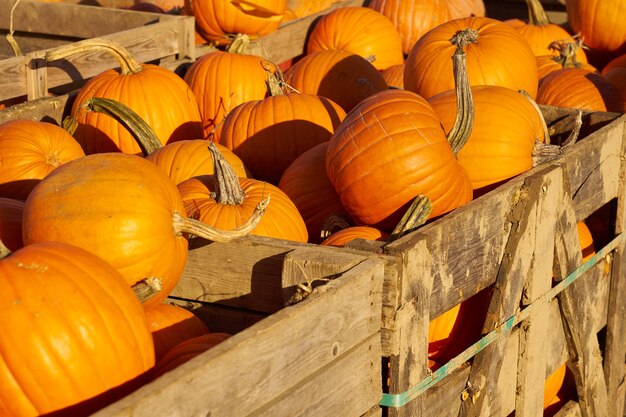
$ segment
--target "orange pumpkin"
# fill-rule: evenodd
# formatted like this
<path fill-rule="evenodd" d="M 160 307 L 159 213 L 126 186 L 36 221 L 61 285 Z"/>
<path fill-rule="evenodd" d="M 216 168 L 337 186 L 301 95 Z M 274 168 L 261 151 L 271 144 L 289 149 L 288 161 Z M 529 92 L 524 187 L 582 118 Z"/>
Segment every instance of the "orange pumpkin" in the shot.
<path fill-rule="evenodd" d="M 395 88 L 404 89 L 404 70 L 405 66 L 403 62 L 402 64 L 396 65 L 389 67 L 381 72 L 386 82 L 390 88 Z"/>
<path fill-rule="evenodd" d="M 16 251 L 0 261 L 0 387 L 0 416 L 29 416 L 60 412 L 64 415 L 88 415 L 137 388 L 142 377 L 155 363 L 153 343 L 141 305 L 120 274 L 106 262 L 81 248 L 58 242 L 44 242 L 30 245 Z"/>
<path fill-rule="evenodd" d="M 260 56 L 219 51 L 214 51 L 203 56 L 192 64 L 186 73 L 184 79 L 189 84 L 197 99 L 202 117 L 205 137 L 210 137 L 226 115 L 239 104 L 249 101 L 262 99 L 267 95 L 268 70 L 271 65 Z"/>
<path fill-rule="evenodd" d="M 597 69 L 588 63 L 576 65 L 573 64 L 571 65 L 560 63 L 558 59 L 555 59 L 555 56 L 551 55 L 545 55 L 541 56 L 537 56 L 536 59 L 538 72 L 539 84 L 544 77 L 553 72 L 561 69 L 565 67 L 577 67 L 582 68 L 588 70 L 592 72 L 598 72 Z"/>
<path fill-rule="evenodd" d="M 311 15 L 329 8 L 337 1 L 335 0 L 306 0 L 304 1 L 299 1 L 294 4 L 289 4 L 290 8 L 288 9 L 291 14 L 292 19 L 299 18 Z"/>
<path fill-rule="evenodd" d="M 626 54 L 619 56 L 612 60 L 602 69 L 602 73 L 603 77 L 609 81 L 620 93 L 624 101 L 626 101 Z"/>
<path fill-rule="evenodd" d="M 626 21 L 623 16 L 626 16 L 626 3 L 619 1 L 587 0 L 565 0 L 568 23 L 574 33 L 580 33 L 584 39 L 585 44 L 590 48 L 604 54 L 617 54 L 619 51 L 626 52 Z"/>
<path fill-rule="evenodd" d="M 205 323 L 192 312 L 182 307 L 164 302 L 145 307 L 146 321 L 153 337 L 156 361 L 159 362 L 167 353 L 171 349 L 178 344 L 185 340 L 202 335 L 209 332 L 209 330 Z"/>
<path fill-rule="evenodd" d="M 322 229 L 327 218 L 331 216 L 348 216 L 326 174 L 325 158 L 328 147 L 328 142 L 324 142 L 306 151 L 292 162 L 283 174 L 277 186 L 287 195 L 297 208 L 306 225 L 310 242 L 318 244 L 321 239 Z"/>
<path fill-rule="evenodd" d="M 285 74 L 287 83 L 299 92 L 327 97 L 337 103 L 347 112 L 356 106 L 363 99 L 388 88 L 383 76 L 373 65 L 364 58 L 356 54 L 340 50 L 318 50 L 305 56 L 290 68 Z"/>
<path fill-rule="evenodd" d="M 577 225 L 577 230 L 580 242 L 580 245 L 583 257 L 583 262 L 589 260 L 595 253 L 594 243 L 592 234 L 585 222 L 579 222 Z"/>
<path fill-rule="evenodd" d="M 471 183 L 467 174 L 457 161 L 435 112 L 426 100 L 414 93 L 404 90 L 386 90 L 364 99 L 346 118 L 332 136 L 326 158 L 327 174 L 347 212 L 357 224 L 374 226 L 386 231 L 393 229 L 416 196 L 424 195 L 432 201 L 431 218 L 455 209 L 472 199 Z"/>
<path fill-rule="evenodd" d="M 173 347 L 156 365 L 154 371 L 154 377 L 157 378 L 199 355 L 214 347 L 230 337 L 230 334 L 222 333 L 207 333 L 184 341 Z"/>
<path fill-rule="evenodd" d="M 416 42 L 427 32 L 431 29 L 447 21 L 451 18 L 450 12 L 446 0 L 371 0 L 367 6 L 381 13 L 390 19 L 400 34 L 402 39 L 403 53 L 408 54 Z"/>
<path fill-rule="evenodd" d="M 524 90 L 534 98 L 537 92 L 538 76 L 535 57 L 528 43 L 515 29 L 500 21 L 484 17 L 473 17 L 449 21 L 433 29 L 418 41 L 406 59 L 404 78 L 404 88 L 417 93 L 427 99 L 439 93 L 454 89 L 453 66 L 451 57 L 457 48 L 449 41 L 456 33 L 469 28 L 477 32 L 479 42 L 468 45 L 465 49 L 467 64 L 467 69 L 470 85 L 498 85 L 516 90 Z"/>
<path fill-rule="evenodd" d="M 69 161 L 82 157 L 84 153 L 80 146 L 69 133 L 62 128 L 51 123 L 28 120 L 13 120 L 0 125 L 0 197 L 11 198 L 25 200 L 35 185 L 57 167 Z"/>
<path fill-rule="evenodd" d="M 245 34 L 256 37 L 265 35 L 277 29 L 282 20 L 286 10 L 286 0 L 189 0 L 186 4 L 186 14 L 195 17 L 197 32 L 206 40 L 219 45 L 229 44 L 232 39 L 232 35 Z"/>
<path fill-rule="evenodd" d="M 485 5 L 483 0 L 449 0 L 447 1 L 450 14 L 450 19 L 454 19 L 475 16 L 485 16 Z"/>
<path fill-rule="evenodd" d="M 356 239 L 376 240 L 385 241 L 389 235 L 383 231 L 367 226 L 351 226 L 353 227 L 348 227 L 333 233 L 319 244 L 326 246 L 334 246 L 343 247 L 348 243 Z"/>
<path fill-rule="evenodd" d="M 380 70 L 403 63 L 404 59 L 401 38 L 393 23 L 384 15 L 370 8 L 362 7 L 343 7 L 334 10 L 320 18 L 309 35 L 307 43 L 307 54 L 320 50 L 338 49 L 359 55 L 371 62 L 376 69 Z"/>
<path fill-rule="evenodd" d="M 543 408 L 545 409 L 549 407 L 554 401 L 559 391 L 563 385 L 565 378 L 567 368 L 565 363 L 564 363 L 550 374 L 545 380 Z"/>
<path fill-rule="evenodd" d="M 327 141 L 345 116 L 343 109 L 326 97 L 309 94 L 290 93 L 282 95 L 271 96 L 261 100 L 249 101 L 238 106 L 226 116 L 219 135 L 220 143 L 235 153 L 243 162 L 254 178 L 276 185 L 286 168 L 305 151 L 320 143 Z"/>
<path fill-rule="evenodd" d="M 24 204 L 24 202 L 20 200 L 5 198 L 0 197 L 0 240 L 9 250 L 14 251 L 22 247 L 23 245 L 21 227 L 22 229 L 22 219 Z"/>

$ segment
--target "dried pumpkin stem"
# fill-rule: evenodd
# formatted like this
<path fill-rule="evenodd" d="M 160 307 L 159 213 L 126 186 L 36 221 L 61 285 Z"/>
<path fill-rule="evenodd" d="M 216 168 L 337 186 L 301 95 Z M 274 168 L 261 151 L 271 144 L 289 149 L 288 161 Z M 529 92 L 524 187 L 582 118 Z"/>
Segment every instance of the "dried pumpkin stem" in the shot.
<path fill-rule="evenodd" d="M 213 142 L 210 142 L 208 148 L 212 156 L 214 171 L 213 177 L 215 182 L 215 191 L 213 197 L 219 204 L 240 205 L 244 202 L 245 194 L 238 178 L 232 166 L 229 164 Z"/>
<path fill-rule="evenodd" d="M 331 215 L 325 219 L 322 225 L 320 232 L 320 238 L 324 239 L 336 232 L 352 226 L 347 219 L 340 215 Z"/>
<path fill-rule="evenodd" d="M 574 121 L 574 126 L 568 137 L 561 145 L 562 146 L 551 144 L 545 144 L 537 141 L 532 153 L 533 167 L 549 162 L 558 158 L 570 147 L 577 141 L 582 124 L 582 111 L 579 110 Z"/>
<path fill-rule="evenodd" d="M 536 101 L 524 90 L 522 89 L 517 91 L 524 96 L 531 104 L 535 109 L 539 115 L 540 119 L 542 123 L 542 127 L 544 135 L 543 142 L 549 144 L 551 140 L 549 132 L 546 121 L 540 108 Z"/>
<path fill-rule="evenodd" d="M 270 196 L 268 195 L 265 199 L 258 203 L 251 217 L 242 225 L 232 230 L 224 230 L 212 227 L 198 220 L 182 216 L 180 213 L 173 213 L 173 226 L 175 233 L 179 235 L 185 233 L 200 237 L 208 240 L 220 242 L 226 242 L 240 238 L 247 235 L 255 229 L 261 219 L 269 204 Z"/>
<path fill-rule="evenodd" d="M 457 110 L 455 122 L 447 137 L 453 152 L 457 155 L 458 153 L 467 142 L 472 132 L 474 120 L 474 106 L 472 93 L 467 72 L 466 59 L 464 48 L 470 44 L 478 42 L 478 31 L 469 28 L 458 32 L 451 38 L 450 42 L 456 46 L 456 51 L 452 56 L 457 106 Z"/>
<path fill-rule="evenodd" d="M 405 213 L 389 237 L 388 241 L 393 241 L 414 230 L 425 223 L 432 211 L 432 204 L 429 198 L 423 195 L 418 195 L 414 200 L 409 208 Z"/>
<path fill-rule="evenodd" d="M 109 53 L 118 61 L 122 75 L 124 75 L 141 72 L 142 68 L 132 56 L 128 50 L 118 43 L 106 39 L 98 38 L 94 38 L 77 42 L 64 46 L 58 48 L 52 51 L 46 53 L 46 60 L 53 61 L 63 59 L 79 54 L 87 52 L 102 51 Z"/>
<path fill-rule="evenodd" d="M 225 50 L 230 53 L 242 54 L 246 54 L 248 50 L 248 47 L 250 43 L 250 37 L 246 34 L 241 33 L 239 34 L 235 34 L 232 38 L 231 42 Z"/>
<path fill-rule="evenodd" d="M 544 9 L 539 0 L 526 0 L 527 6 L 528 7 L 529 23 L 532 25 L 546 25 L 550 23 L 549 19 Z"/>
<path fill-rule="evenodd" d="M 134 284 L 131 288 L 141 303 L 144 303 L 155 295 L 162 290 L 162 280 L 157 277 L 149 277 Z"/>
<path fill-rule="evenodd" d="M 0 240 L 0 260 L 5 258 L 8 256 L 12 253 L 10 249 L 8 249 L 4 243 Z"/>
<path fill-rule="evenodd" d="M 9 31 L 6 38 L 13 51 L 15 56 L 17 57 L 22 55 L 21 49 L 18 44 L 13 35 L 14 33 L 14 12 L 17 6 L 21 0 L 16 0 L 10 11 L 10 18 Z"/>
<path fill-rule="evenodd" d="M 163 147 L 161 142 L 152 129 L 136 112 L 121 102 L 107 98 L 91 97 L 84 102 L 81 107 L 95 112 L 105 114 L 115 119 L 127 129 L 136 140 L 145 156 L 150 154 Z"/>
<path fill-rule="evenodd" d="M 578 49 L 583 48 L 583 38 L 578 34 L 569 39 L 557 40 L 550 43 L 548 49 L 555 51 L 558 55 L 552 58 L 556 62 L 564 68 L 579 68 L 582 64 L 578 61 L 576 56 Z"/>

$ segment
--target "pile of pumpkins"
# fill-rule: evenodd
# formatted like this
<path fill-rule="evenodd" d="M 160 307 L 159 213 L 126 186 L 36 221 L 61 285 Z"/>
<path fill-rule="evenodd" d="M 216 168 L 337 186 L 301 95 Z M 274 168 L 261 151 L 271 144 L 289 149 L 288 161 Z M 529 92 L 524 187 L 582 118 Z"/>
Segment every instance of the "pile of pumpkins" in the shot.
<path fill-rule="evenodd" d="M 106 50 L 119 61 L 119 70 L 109 70 L 90 79 L 77 93 L 69 120 L 63 127 L 43 122 L 16 120 L 0 125 L 0 365 L 0 415 L 29 416 L 64 410 L 83 415 L 101 408 L 202 351 L 229 338 L 213 332 L 189 311 L 163 302 L 182 274 L 191 237 L 225 241 L 252 234 L 301 242 L 341 246 L 354 239 L 387 240 L 449 212 L 533 167 L 540 143 L 550 143 L 538 103 L 596 111 L 624 112 L 626 103 L 626 27 L 626 5 L 605 1 L 567 1 L 569 29 L 549 23 L 538 0 L 529 0 L 530 20 L 499 21 L 485 16 L 483 1 L 402 0 L 372 1 L 367 6 L 338 8 L 320 18 L 312 29 L 303 55 L 279 66 L 263 57 L 246 54 L 237 35 L 261 36 L 277 29 L 281 22 L 319 11 L 333 2 L 303 1 L 288 11 L 286 1 L 223 1 L 195 0 L 186 6 L 196 17 L 198 36 L 220 48 L 199 58 L 182 77 L 157 65 L 139 64 L 121 46 L 94 39 L 89 48 Z M 432 321 L 430 358 L 433 369 L 450 359 L 478 338 L 481 329 L 458 325 L 485 313 L 490 297 L 486 291 Z M 555 400 L 566 369 L 562 366 L 546 386 L 546 407 Z M 415 201 L 428 202 L 419 222 L 410 226 L 401 224 Z M 584 252 L 594 251 L 591 233 L 582 222 L 578 230 Z M 49 62 L 83 52 L 68 46 L 48 55 Z"/>

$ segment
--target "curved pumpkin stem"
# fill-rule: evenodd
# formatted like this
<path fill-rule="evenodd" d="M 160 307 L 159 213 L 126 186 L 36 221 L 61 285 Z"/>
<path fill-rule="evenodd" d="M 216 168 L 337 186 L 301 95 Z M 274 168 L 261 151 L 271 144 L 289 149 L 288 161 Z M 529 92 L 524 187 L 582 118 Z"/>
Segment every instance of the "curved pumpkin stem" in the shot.
<path fill-rule="evenodd" d="M 325 219 L 322 225 L 320 232 L 320 238 L 324 239 L 328 237 L 332 234 L 336 232 L 352 226 L 348 220 L 344 217 L 340 215 L 331 215 Z"/>
<path fill-rule="evenodd" d="M 46 60 L 53 61 L 67 58 L 74 55 L 80 54 L 85 52 L 102 51 L 109 53 L 118 61 L 122 75 L 137 73 L 143 70 L 141 66 L 123 46 L 115 42 L 106 39 L 98 38 L 94 38 L 81 41 L 67 45 L 46 53 Z"/>
<path fill-rule="evenodd" d="M 213 197 L 219 204 L 240 205 L 243 203 L 245 196 L 243 189 L 235 172 L 212 141 L 210 141 L 208 148 L 212 156 L 214 171 L 213 177 L 215 184 L 215 191 Z"/>
<path fill-rule="evenodd" d="M 552 144 L 545 144 L 537 141 L 532 153 L 533 167 L 546 163 L 558 158 L 571 146 L 577 141 L 582 124 L 582 111 L 578 110 L 574 123 L 574 126 L 567 139 L 563 142 L 561 146 Z"/>
<path fill-rule="evenodd" d="M 528 9 L 529 20 L 529 24 L 534 25 L 546 25 L 550 23 L 549 19 L 544 9 L 539 0 L 526 0 L 527 5 Z"/>
<path fill-rule="evenodd" d="M 131 288 L 141 303 L 145 303 L 149 299 L 155 295 L 162 290 L 162 280 L 157 277 L 150 277 L 145 279 L 134 284 Z"/>
<path fill-rule="evenodd" d="M 18 44 L 13 35 L 14 33 L 14 12 L 17 6 L 21 0 L 16 0 L 10 11 L 10 18 L 9 31 L 6 38 L 15 56 L 18 57 L 22 55 L 21 49 Z"/>
<path fill-rule="evenodd" d="M 418 195 L 414 200 L 408 210 L 403 216 L 387 240 L 390 242 L 397 239 L 414 230 L 426 222 L 432 211 L 432 204 L 430 199 L 424 195 Z"/>
<path fill-rule="evenodd" d="M 549 144 L 551 140 L 548 128 L 545 119 L 541 110 L 539 106 L 535 100 L 524 90 L 518 90 L 518 92 L 524 96 L 531 104 L 535 109 L 539 115 L 540 119 L 542 123 L 542 127 L 544 135 L 543 142 Z"/>
<path fill-rule="evenodd" d="M 242 225 L 232 230 L 222 230 L 208 225 L 198 220 L 190 218 L 184 217 L 179 213 L 173 213 L 173 227 L 176 234 L 179 235 L 186 233 L 203 238 L 208 240 L 220 242 L 227 242 L 247 235 L 255 229 L 262 217 L 270 202 L 270 194 L 265 199 L 258 203 L 251 217 Z"/>
<path fill-rule="evenodd" d="M 105 114 L 115 119 L 127 129 L 135 139 L 141 148 L 144 156 L 146 156 L 163 147 L 161 142 L 152 129 L 136 112 L 121 102 L 107 98 L 95 97 L 91 97 L 81 105 L 81 109 L 85 109 L 99 113 Z"/>
<path fill-rule="evenodd" d="M 466 59 L 464 48 L 469 44 L 478 42 L 478 32 L 470 28 L 457 32 L 450 41 L 457 47 L 453 57 L 453 65 L 457 106 L 457 112 L 455 122 L 447 137 L 453 152 L 457 155 L 458 153 L 467 142 L 472 132 L 474 119 L 474 105 L 472 92 L 467 72 Z"/>

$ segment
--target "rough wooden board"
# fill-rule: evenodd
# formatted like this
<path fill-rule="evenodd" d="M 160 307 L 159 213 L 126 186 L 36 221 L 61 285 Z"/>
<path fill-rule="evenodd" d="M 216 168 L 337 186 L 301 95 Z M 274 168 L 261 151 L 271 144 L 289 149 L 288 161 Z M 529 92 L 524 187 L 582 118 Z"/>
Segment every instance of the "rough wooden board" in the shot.
<path fill-rule="evenodd" d="M 557 413 L 554 417 L 581 417 L 582 415 L 580 409 L 579 403 L 575 401 L 568 401 Z"/>
<path fill-rule="evenodd" d="M 586 279 L 579 279 L 558 295 L 559 302 L 565 324 L 565 331 L 570 357 L 569 367 L 574 374 L 581 412 L 583 417 L 603 417 L 608 415 L 608 400 L 602 365 L 602 358 L 596 332 L 594 332 L 592 321 L 587 319 L 589 312 L 593 310 L 595 301 L 594 284 Z M 561 212 L 556 224 L 555 259 L 555 278 L 558 282 L 582 264 L 582 256 L 576 228 L 577 218 L 571 203 L 571 197 L 566 186 L 561 196 L 562 201 L 559 205 Z"/>
<path fill-rule="evenodd" d="M 306 378 L 296 386 L 284 393 L 275 401 L 249 414 L 256 417 L 322 417 L 335 416 L 356 417 L 377 415 L 369 413 L 373 406 L 380 414 L 380 407 L 375 407 L 380 399 L 381 385 L 380 337 L 377 333 L 357 347 L 323 369 Z M 335 387 L 330 393 L 328 387 Z M 319 394 L 325 391 L 325 395 Z"/>
<path fill-rule="evenodd" d="M 380 292 L 376 290 L 382 285 L 383 272 L 381 262 L 375 259 L 368 259 L 346 272 L 342 277 L 316 289 L 312 295 L 298 304 L 281 310 L 140 389 L 134 393 L 99 412 L 93 416 L 125 416 L 142 417 L 211 415 L 216 416 L 245 416 L 267 403 L 275 401 L 292 387 L 298 387 L 307 376 L 315 374 L 378 333 L 380 314 Z M 317 395 L 321 397 L 331 396 L 336 387 L 320 384 Z M 283 399 L 289 402 L 298 402 L 298 398 L 288 396 Z M 345 378 L 351 378 L 353 373 L 343 373 Z M 339 383 L 350 383 L 339 379 Z"/>

